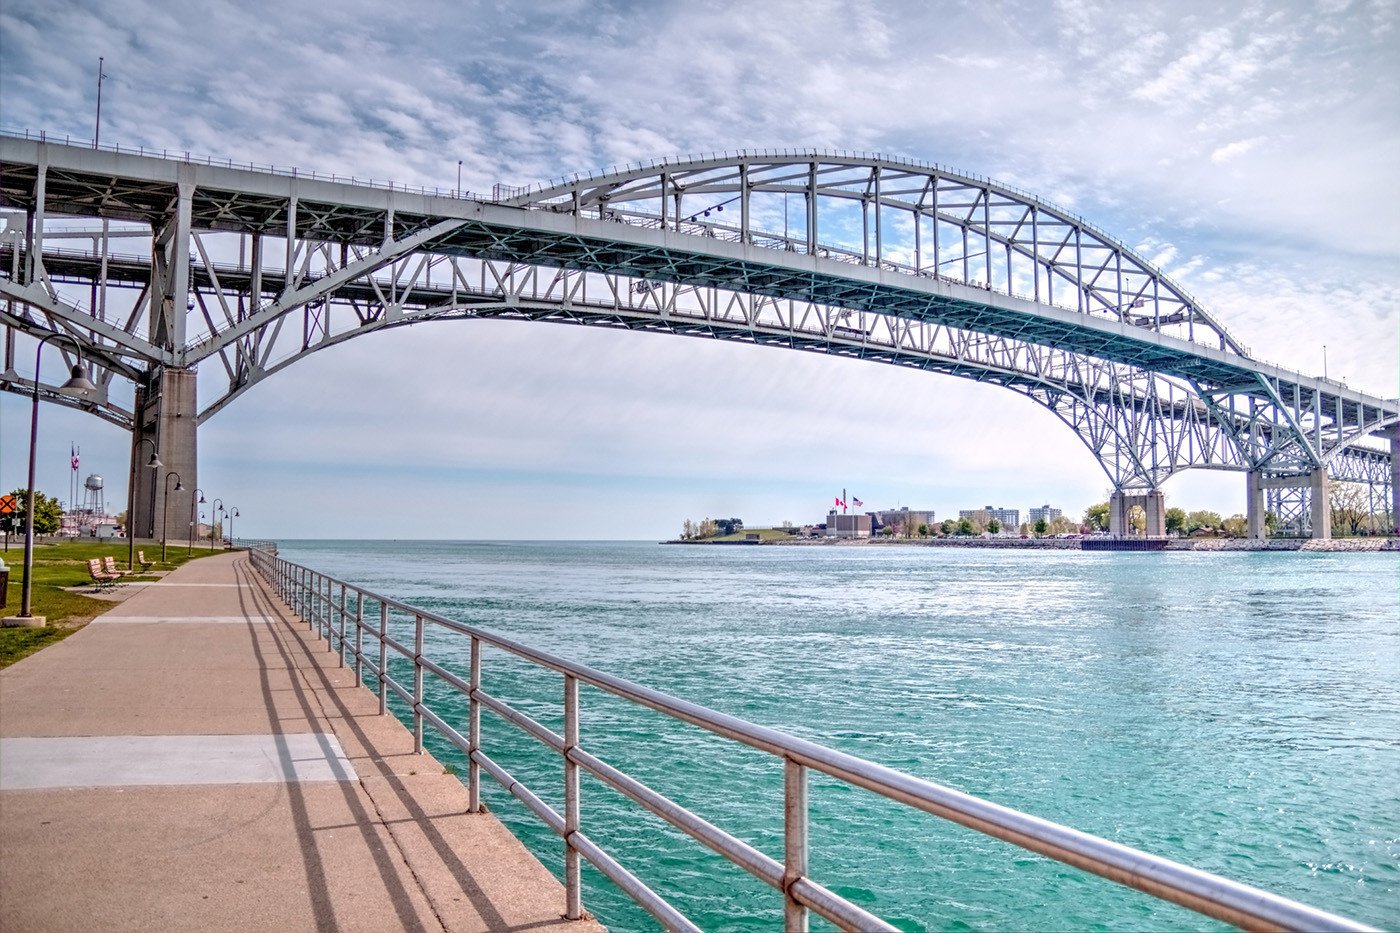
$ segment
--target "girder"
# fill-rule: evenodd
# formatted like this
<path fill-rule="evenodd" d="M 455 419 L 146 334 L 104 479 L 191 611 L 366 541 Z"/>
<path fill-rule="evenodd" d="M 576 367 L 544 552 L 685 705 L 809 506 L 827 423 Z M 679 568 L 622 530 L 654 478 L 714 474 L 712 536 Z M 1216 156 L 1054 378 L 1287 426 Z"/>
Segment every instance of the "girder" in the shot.
<path fill-rule="evenodd" d="M 698 335 L 879 361 L 1004 385 L 1049 408 L 1082 437 L 1117 488 L 1153 488 L 1181 468 L 1299 471 L 1323 464 L 1340 476 L 1388 455 L 1366 449 L 1366 438 L 1395 426 L 1400 404 L 1253 360 L 1220 323 L 1140 256 L 1073 215 L 1006 186 L 937 166 L 828 153 L 756 153 L 660 162 L 536 189 L 499 189 L 492 201 L 0 137 L 0 207 L 25 212 L 0 240 L 0 316 L 10 332 L 37 334 L 60 328 L 79 336 L 100 377 L 139 380 L 153 371 L 218 359 L 230 388 L 199 415 L 206 420 L 253 385 L 309 353 L 376 330 L 431 320 L 503 317 Z M 102 230 L 43 225 L 56 216 L 91 218 Z M 105 300 L 110 288 L 134 294 L 127 312 L 113 313 Z M 112 247 L 144 236 L 145 254 Z M 91 289 L 88 307 L 69 296 L 74 285 Z"/>

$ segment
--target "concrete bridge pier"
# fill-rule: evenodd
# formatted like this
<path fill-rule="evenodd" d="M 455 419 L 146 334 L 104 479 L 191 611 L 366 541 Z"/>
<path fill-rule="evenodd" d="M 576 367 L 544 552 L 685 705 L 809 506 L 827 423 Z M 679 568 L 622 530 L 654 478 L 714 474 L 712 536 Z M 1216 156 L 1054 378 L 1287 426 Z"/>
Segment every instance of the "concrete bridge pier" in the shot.
<path fill-rule="evenodd" d="M 1164 494 L 1159 490 L 1153 489 L 1138 493 L 1130 493 L 1118 490 L 1112 493 L 1109 504 L 1109 531 L 1113 537 L 1127 537 L 1133 533 L 1129 520 L 1130 511 L 1136 506 L 1142 507 L 1146 517 L 1145 536 L 1150 537 L 1164 537 L 1166 533 Z"/>
<path fill-rule="evenodd" d="M 1248 524 L 1248 538 L 1253 539 L 1264 539 L 1267 535 L 1265 484 L 1262 471 L 1250 470 L 1246 475 L 1246 516 Z"/>
<path fill-rule="evenodd" d="M 1391 494 L 1390 511 L 1390 529 L 1392 533 L 1400 534 L 1400 423 L 1391 426 L 1388 432 L 1391 462 L 1390 467 L 1390 490 Z"/>
<path fill-rule="evenodd" d="M 1250 471 L 1247 475 L 1247 503 L 1250 537 L 1261 538 L 1265 536 L 1265 491 L 1273 489 L 1308 489 L 1308 516 L 1310 536 L 1315 539 L 1331 539 L 1330 478 L 1324 465 L 1306 472 L 1283 475 L 1269 475 L 1262 471 Z"/>
<path fill-rule="evenodd" d="M 195 370 L 191 369 L 162 369 L 147 387 L 138 391 L 132 454 L 135 478 L 132 528 L 137 536 L 158 539 L 166 536 L 171 543 L 187 541 L 191 532 L 190 522 L 197 483 L 197 403 Z M 157 470 L 146 469 L 152 446 L 141 442 L 144 437 L 153 440 L 162 466 Z M 184 487 L 177 493 L 176 484 Z"/>

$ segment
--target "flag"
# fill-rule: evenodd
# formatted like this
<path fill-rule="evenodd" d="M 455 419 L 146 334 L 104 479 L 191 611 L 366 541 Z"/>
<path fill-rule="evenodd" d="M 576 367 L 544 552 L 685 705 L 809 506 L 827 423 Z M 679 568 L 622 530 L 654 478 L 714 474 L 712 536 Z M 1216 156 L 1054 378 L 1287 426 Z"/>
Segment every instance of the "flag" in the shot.
<path fill-rule="evenodd" d="M 79 469 L 79 458 L 77 450 L 74 446 L 70 445 L 71 470 L 76 471 Z"/>
<path fill-rule="evenodd" d="M 863 506 L 863 502 L 857 498 L 852 497 L 852 507 L 859 508 Z"/>
<path fill-rule="evenodd" d="M 834 498 L 835 507 L 846 508 L 845 503 L 838 497 Z"/>

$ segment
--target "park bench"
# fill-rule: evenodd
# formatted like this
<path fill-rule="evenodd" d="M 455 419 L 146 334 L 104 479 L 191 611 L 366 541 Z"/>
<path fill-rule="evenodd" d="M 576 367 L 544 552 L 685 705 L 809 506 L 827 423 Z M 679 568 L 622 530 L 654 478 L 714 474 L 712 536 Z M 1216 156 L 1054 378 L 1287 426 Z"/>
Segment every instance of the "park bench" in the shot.
<path fill-rule="evenodd" d="M 113 556 L 108 556 L 103 559 L 103 568 L 107 574 L 120 578 L 130 572 L 122 570 L 116 566 L 115 560 Z"/>
<path fill-rule="evenodd" d="M 138 561 L 141 565 L 143 570 L 148 570 L 156 563 L 145 558 L 143 550 L 137 550 L 137 557 Z"/>
<path fill-rule="evenodd" d="M 99 590 L 110 588 L 118 584 L 119 575 L 109 573 L 103 568 L 101 559 L 93 558 L 88 560 L 89 574 Z"/>

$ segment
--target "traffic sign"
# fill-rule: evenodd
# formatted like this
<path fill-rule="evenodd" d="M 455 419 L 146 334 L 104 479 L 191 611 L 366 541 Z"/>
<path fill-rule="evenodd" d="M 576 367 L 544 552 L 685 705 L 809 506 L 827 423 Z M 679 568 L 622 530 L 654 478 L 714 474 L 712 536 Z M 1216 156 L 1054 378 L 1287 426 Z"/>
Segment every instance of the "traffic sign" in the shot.
<path fill-rule="evenodd" d="M 16 511 L 18 504 L 16 496 L 12 494 L 6 494 L 0 497 L 0 514 L 10 514 Z"/>

